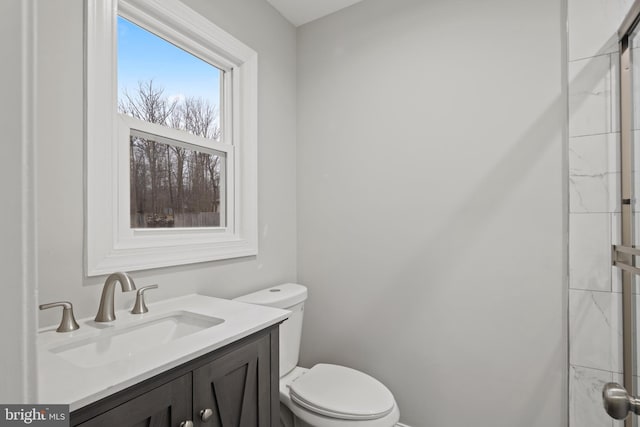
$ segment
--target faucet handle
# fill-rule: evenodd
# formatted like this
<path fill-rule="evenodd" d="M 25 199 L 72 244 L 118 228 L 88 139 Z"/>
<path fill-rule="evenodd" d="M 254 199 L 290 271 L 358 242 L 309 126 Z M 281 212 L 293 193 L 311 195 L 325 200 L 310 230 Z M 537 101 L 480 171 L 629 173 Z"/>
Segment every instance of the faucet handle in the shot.
<path fill-rule="evenodd" d="M 140 288 L 137 290 L 136 299 L 133 309 L 131 311 L 132 314 L 140 314 L 148 312 L 148 309 L 145 303 L 144 296 L 144 292 L 149 289 L 157 289 L 159 285 L 155 284 Z"/>
<path fill-rule="evenodd" d="M 44 304 L 39 305 L 39 309 L 43 310 L 55 307 L 63 307 L 63 311 L 62 318 L 61 322 L 59 326 L 56 330 L 58 332 L 68 332 L 79 329 L 79 326 L 74 317 L 73 312 L 73 307 L 71 302 L 65 301 L 59 301 L 61 302 L 56 302 Z"/>

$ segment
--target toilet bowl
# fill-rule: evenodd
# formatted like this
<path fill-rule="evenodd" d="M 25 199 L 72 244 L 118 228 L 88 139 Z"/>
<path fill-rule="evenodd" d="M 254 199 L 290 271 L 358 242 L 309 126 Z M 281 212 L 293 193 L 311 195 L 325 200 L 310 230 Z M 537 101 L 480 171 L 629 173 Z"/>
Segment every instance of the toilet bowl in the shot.
<path fill-rule="evenodd" d="M 395 425 L 399 418 L 399 410 L 392 395 L 386 387 L 368 375 L 342 366 L 319 364 L 310 369 L 297 367 L 280 379 L 280 398 L 284 415 L 290 411 L 293 416 L 281 416 L 283 427 L 358 427 L 389 427 Z M 316 377 L 305 384 L 300 380 L 310 373 Z M 305 395 L 296 390 L 296 385 L 302 383 L 300 388 Z M 353 376 L 362 376 L 362 382 Z M 326 375 L 327 368 L 334 371 Z M 342 370 L 346 371 L 344 377 Z"/>
<path fill-rule="evenodd" d="M 286 427 L 392 427 L 399 421 L 399 409 L 391 392 L 378 380 L 360 371 L 343 366 L 320 363 L 308 369 L 297 366 L 299 353 L 304 303 L 307 297 L 307 288 L 298 284 L 288 283 L 235 298 L 239 301 L 291 310 L 291 316 L 280 327 L 280 378 L 281 426 Z"/>

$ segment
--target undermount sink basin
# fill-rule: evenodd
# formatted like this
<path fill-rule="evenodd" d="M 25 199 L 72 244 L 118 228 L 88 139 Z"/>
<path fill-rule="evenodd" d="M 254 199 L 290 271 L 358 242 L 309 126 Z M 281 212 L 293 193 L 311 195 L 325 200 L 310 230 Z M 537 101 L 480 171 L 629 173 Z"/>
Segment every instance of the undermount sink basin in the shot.
<path fill-rule="evenodd" d="M 103 329 L 95 336 L 83 338 L 51 349 L 49 351 L 79 367 L 86 368 L 97 367 L 118 361 L 124 360 L 138 353 L 152 349 L 223 323 L 224 319 L 185 311 L 179 311 L 165 314 L 159 317 L 146 319 L 125 326 Z"/>
<path fill-rule="evenodd" d="M 132 314 L 129 308 L 115 311 L 116 320 L 104 323 L 94 321 L 94 316 L 77 319 L 80 328 L 71 332 L 56 333 L 57 322 L 39 330 L 37 338 L 38 380 L 38 402 L 69 404 L 71 412 L 80 408 L 233 343 L 265 328 L 280 323 L 289 317 L 289 311 L 197 294 L 189 294 L 148 304 L 149 312 L 142 314 Z"/>

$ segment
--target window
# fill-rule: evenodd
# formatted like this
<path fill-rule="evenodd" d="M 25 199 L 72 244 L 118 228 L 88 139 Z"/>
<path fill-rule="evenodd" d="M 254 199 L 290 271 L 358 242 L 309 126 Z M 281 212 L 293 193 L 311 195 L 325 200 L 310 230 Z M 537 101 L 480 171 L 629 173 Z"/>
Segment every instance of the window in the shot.
<path fill-rule="evenodd" d="M 117 70 L 118 94 L 117 109 L 119 114 L 133 118 L 128 121 L 130 130 L 129 171 L 130 228 L 145 228 L 220 227 L 226 225 L 226 163 L 228 155 L 227 144 L 215 144 L 222 140 L 222 124 L 220 120 L 221 93 L 224 93 L 224 71 L 204 61 L 122 17 L 117 17 Z M 178 140 L 144 132 L 139 128 L 146 127 L 146 123 L 152 123 L 189 133 Z M 160 134 L 165 133 L 163 128 L 156 128 Z"/>
<path fill-rule="evenodd" d="M 257 113 L 257 54 L 252 50 L 177 0 L 91 0 L 87 3 L 86 102 L 86 269 L 89 276 L 109 273 L 118 270 L 136 270 L 255 255 L 257 251 Z"/>

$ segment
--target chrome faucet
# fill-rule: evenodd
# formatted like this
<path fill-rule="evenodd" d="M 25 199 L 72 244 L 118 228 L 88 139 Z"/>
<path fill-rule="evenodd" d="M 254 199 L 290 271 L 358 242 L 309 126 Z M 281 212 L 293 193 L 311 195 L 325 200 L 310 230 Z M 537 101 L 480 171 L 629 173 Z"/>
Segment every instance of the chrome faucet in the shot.
<path fill-rule="evenodd" d="M 127 273 L 121 272 L 117 272 L 108 276 L 105 282 L 103 289 L 98 312 L 94 320 L 97 322 L 109 322 L 116 319 L 114 311 L 114 301 L 115 287 L 116 281 L 120 283 L 123 292 L 127 292 L 136 290 L 135 284 L 132 278 Z"/>

